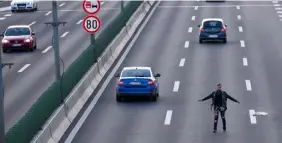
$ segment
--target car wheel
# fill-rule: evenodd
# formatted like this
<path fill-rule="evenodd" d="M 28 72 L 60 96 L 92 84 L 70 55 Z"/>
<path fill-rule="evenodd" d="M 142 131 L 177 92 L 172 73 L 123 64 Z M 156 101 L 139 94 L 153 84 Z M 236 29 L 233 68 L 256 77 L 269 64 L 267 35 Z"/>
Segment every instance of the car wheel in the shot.
<path fill-rule="evenodd" d="M 227 43 L 227 39 L 225 39 L 227 38 L 223 39 L 223 43 Z"/>
<path fill-rule="evenodd" d="M 157 100 L 157 95 L 153 95 L 151 98 L 151 101 L 156 102 Z"/>
<path fill-rule="evenodd" d="M 17 12 L 15 10 L 11 10 L 12 13 Z"/>
<path fill-rule="evenodd" d="M 122 101 L 122 97 L 117 95 L 116 96 L 116 100 L 117 102 L 121 102 Z"/>
<path fill-rule="evenodd" d="M 201 39 L 199 39 L 199 43 L 202 44 L 203 42 L 203 40 Z"/>
<path fill-rule="evenodd" d="M 36 6 L 34 10 L 37 11 L 38 10 L 37 5 L 36 3 Z"/>
<path fill-rule="evenodd" d="M 7 53 L 7 51 L 8 50 L 2 49 L 3 53 Z"/>

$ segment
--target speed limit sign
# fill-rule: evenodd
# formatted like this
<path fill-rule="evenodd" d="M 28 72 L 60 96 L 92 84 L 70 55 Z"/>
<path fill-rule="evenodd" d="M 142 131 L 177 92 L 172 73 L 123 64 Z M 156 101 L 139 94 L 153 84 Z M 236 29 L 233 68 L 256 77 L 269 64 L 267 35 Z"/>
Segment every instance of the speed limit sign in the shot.
<path fill-rule="evenodd" d="M 85 17 L 82 24 L 83 24 L 83 27 L 86 32 L 93 34 L 97 32 L 100 28 L 101 27 L 101 23 L 98 17 L 92 15 L 88 15 L 90 16 Z"/>

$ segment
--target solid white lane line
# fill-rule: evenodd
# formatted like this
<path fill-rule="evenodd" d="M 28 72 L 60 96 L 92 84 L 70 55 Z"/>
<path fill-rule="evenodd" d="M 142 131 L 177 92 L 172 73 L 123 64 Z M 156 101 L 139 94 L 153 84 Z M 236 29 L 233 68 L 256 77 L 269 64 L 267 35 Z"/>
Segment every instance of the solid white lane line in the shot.
<path fill-rule="evenodd" d="M 195 20 L 196 16 L 192 16 L 191 20 Z"/>
<path fill-rule="evenodd" d="M 28 25 L 31 26 L 35 24 L 36 22 L 37 21 L 34 21 Z"/>
<path fill-rule="evenodd" d="M 243 30 L 242 26 L 237 27 L 239 28 L 239 32 L 243 32 Z"/>
<path fill-rule="evenodd" d="M 6 14 L 3 16 L 7 17 L 12 16 L 12 14 Z"/>
<path fill-rule="evenodd" d="M 164 125 L 170 125 L 172 116 L 172 110 L 168 110 L 166 114 L 165 121 L 164 120 Z"/>
<path fill-rule="evenodd" d="M 245 43 L 242 39 L 240 42 L 241 47 L 245 47 Z"/>
<path fill-rule="evenodd" d="M 52 47 L 53 46 L 48 46 L 47 48 L 42 51 L 42 53 L 47 53 Z"/>
<path fill-rule="evenodd" d="M 83 20 L 79 20 L 76 24 L 79 24 L 83 22 Z"/>
<path fill-rule="evenodd" d="M 44 15 L 47 16 L 51 14 L 53 12 L 51 11 L 48 12 Z"/>
<path fill-rule="evenodd" d="M 191 27 L 189 27 L 188 32 L 191 33 L 192 33 L 193 28 Z"/>
<path fill-rule="evenodd" d="M 24 70 L 28 68 L 31 64 L 27 64 L 23 66 L 18 72 L 19 73 L 23 72 Z"/>
<path fill-rule="evenodd" d="M 236 7 L 239 11 L 240 7 L 240 6 L 236 6 Z"/>
<path fill-rule="evenodd" d="M 249 80 L 245 80 L 247 91 L 251 91 L 252 89 L 251 85 L 251 81 Z"/>
<path fill-rule="evenodd" d="M 274 4 L 275 7 L 279 7 L 281 5 L 279 4 Z"/>
<path fill-rule="evenodd" d="M 68 36 L 66 35 L 70 33 L 68 32 L 66 32 L 60 37 L 63 38 L 66 36 Z"/>
<path fill-rule="evenodd" d="M 278 10 L 282 10 L 282 8 L 281 7 L 277 7 L 274 9 Z"/>
<path fill-rule="evenodd" d="M 256 116 L 254 116 L 255 114 L 255 110 L 251 109 L 250 111 L 249 109 L 250 120 L 251 124 L 257 124 Z"/>
<path fill-rule="evenodd" d="M 189 41 L 186 41 L 184 47 L 187 48 L 189 47 Z"/>
<path fill-rule="evenodd" d="M 282 11 L 277 11 L 278 14 L 282 14 Z"/>
<path fill-rule="evenodd" d="M 180 81 L 175 81 L 173 89 L 173 92 L 178 92 L 180 83 Z"/>
<path fill-rule="evenodd" d="M 185 58 L 182 58 L 180 61 L 179 66 L 182 67 L 184 66 L 185 62 Z"/>
<path fill-rule="evenodd" d="M 194 10 L 198 10 L 198 6 L 195 6 Z"/>
<path fill-rule="evenodd" d="M 61 7 L 65 5 L 65 3 L 63 3 L 58 6 Z"/>
<path fill-rule="evenodd" d="M 237 19 L 240 20 L 241 20 L 241 15 L 237 15 Z"/>
<path fill-rule="evenodd" d="M 0 17 L 0 20 L 5 20 L 7 18 L 5 17 Z"/>
<path fill-rule="evenodd" d="M 248 66 L 248 63 L 247 58 L 243 58 L 243 64 L 244 66 Z"/>

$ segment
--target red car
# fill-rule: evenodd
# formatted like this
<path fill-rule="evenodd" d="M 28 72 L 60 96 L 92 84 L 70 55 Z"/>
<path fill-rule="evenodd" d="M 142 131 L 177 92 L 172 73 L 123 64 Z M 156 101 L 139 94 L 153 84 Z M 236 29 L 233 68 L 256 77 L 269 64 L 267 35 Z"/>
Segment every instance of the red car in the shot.
<path fill-rule="evenodd" d="M 4 33 L 0 35 L 3 37 L 2 42 L 2 48 L 3 52 L 5 52 L 15 50 L 27 50 L 32 51 L 36 49 L 36 40 L 35 33 L 34 33 L 29 25 L 16 25 L 12 26 L 9 26 Z"/>

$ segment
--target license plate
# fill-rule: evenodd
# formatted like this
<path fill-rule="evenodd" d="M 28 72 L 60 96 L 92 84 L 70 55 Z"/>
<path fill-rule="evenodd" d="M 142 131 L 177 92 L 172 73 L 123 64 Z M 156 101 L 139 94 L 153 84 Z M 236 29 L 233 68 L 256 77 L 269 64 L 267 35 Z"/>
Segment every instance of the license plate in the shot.
<path fill-rule="evenodd" d="M 142 83 L 138 82 L 130 82 L 131 85 L 140 85 Z"/>
<path fill-rule="evenodd" d="M 217 38 L 219 36 L 215 35 L 209 35 L 210 38 Z"/>
<path fill-rule="evenodd" d="M 14 44 L 11 46 L 17 47 L 21 46 L 21 44 Z"/>

